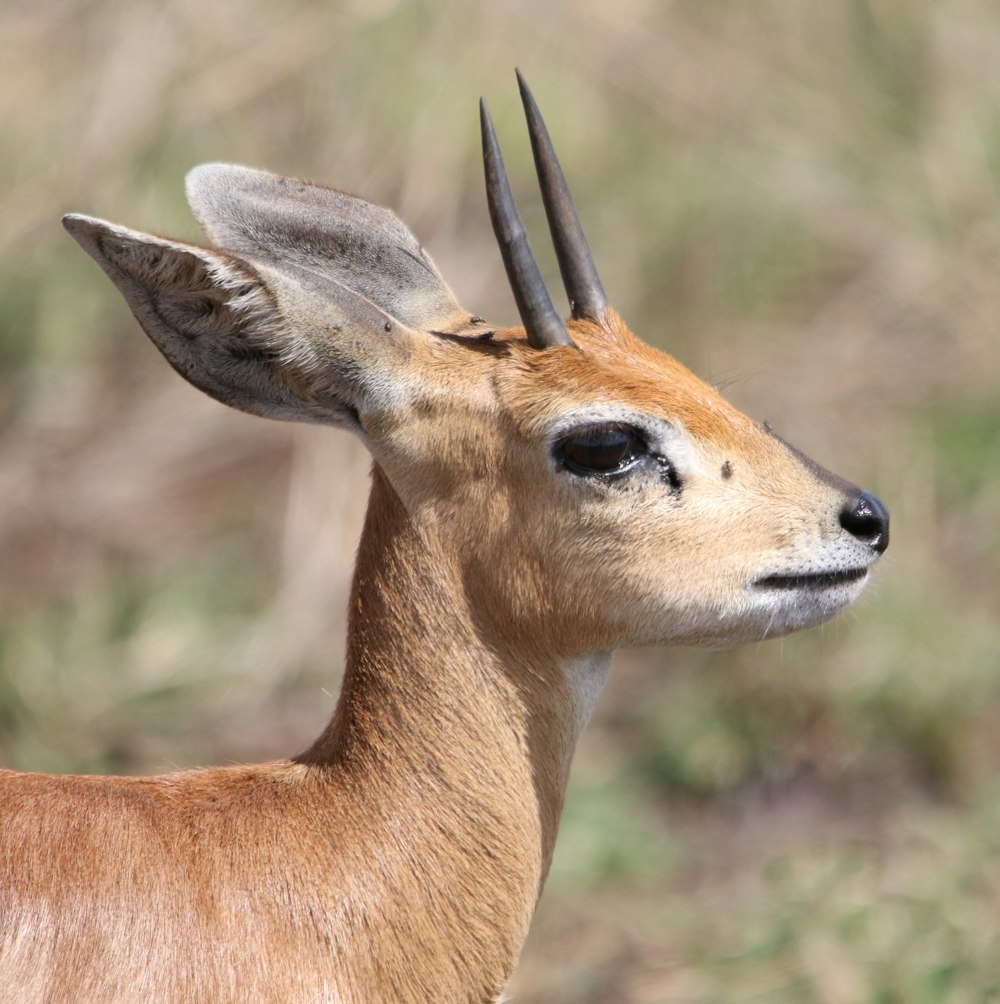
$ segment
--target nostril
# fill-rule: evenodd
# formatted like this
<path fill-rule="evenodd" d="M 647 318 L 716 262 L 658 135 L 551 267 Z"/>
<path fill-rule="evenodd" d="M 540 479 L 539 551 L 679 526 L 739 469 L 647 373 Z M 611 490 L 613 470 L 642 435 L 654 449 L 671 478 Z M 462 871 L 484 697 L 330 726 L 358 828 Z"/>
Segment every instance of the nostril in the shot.
<path fill-rule="evenodd" d="M 858 539 L 868 544 L 880 555 L 886 550 L 889 540 L 889 513 L 883 503 L 875 496 L 865 492 L 859 492 L 858 495 L 848 501 L 840 512 L 839 521 L 842 528 Z"/>

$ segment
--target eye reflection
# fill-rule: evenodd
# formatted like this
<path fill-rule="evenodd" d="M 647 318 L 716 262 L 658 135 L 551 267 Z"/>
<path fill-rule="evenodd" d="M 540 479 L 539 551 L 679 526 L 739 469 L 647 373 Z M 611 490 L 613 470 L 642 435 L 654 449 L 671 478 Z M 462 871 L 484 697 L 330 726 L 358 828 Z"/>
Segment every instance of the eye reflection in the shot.
<path fill-rule="evenodd" d="M 566 468 L 574 473 L 607 475 L 624 472 L 640 457 L 646 454 L 647 448 L 644 438 L 634 429 L 617 424 L 601 424 L 575 429 L 561 439 L 556 448 L 556 456 Z"/>

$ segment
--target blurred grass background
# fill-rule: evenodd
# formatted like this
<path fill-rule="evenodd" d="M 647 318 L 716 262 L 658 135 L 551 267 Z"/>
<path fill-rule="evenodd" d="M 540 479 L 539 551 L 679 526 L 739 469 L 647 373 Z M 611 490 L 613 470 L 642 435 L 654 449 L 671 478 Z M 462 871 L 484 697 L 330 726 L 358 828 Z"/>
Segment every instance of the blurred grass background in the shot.
<path fill-rule="evenodd" d="M 537 2 L 229 0 L 7 2 L 0 16 L 0 764 L 32 770 L 138 772 L 286 755 L 304 748 L 330 712 L 341 667 L 345 593 L 366 490 L 365 456 L 346 434 L 265 422 L 224 410 L 178 380 L 147 342 L 106 280 L 61 231 L 58 215 L 74 209 L 189 240 L 199 237 L 182 199 L 183 172 L 206 159 L 234 160 L 332 184 L 397 209 L 432 253 L 465 305 L 501 323 L 515 320 L 483 203 L 475 99 L 488 97 L 527 220 L 551 280 L 557 275 L 545 239 L 512 72 L 522 66 L 548 118 L 612 300 L 639 334 L 666 348 L 824 464 L 881 495 L 893 512 L 893 544 L 868 593 L 852 613 L 824 629 L 731 652 L 625 652 L 579 753 L 555 863 L 511 997 L 524 1004 L 759 1001 L 875 1004 L 1000 1001 L 1000 477 L 1000 71 L 1000 8 L 987 0 L 890 0 Z"/>

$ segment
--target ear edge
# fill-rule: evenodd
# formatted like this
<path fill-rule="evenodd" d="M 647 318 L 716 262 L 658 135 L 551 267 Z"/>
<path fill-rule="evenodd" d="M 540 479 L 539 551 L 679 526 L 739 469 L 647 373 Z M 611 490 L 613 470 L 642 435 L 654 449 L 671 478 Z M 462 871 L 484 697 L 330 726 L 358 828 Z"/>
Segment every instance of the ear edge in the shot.
<path fill-rule="evenodd" d="M 227 309 L 232 315 L 232 330 L 253 327 L 259 338 L 276 338 L 283 323 L 275 298 L 253 263 L 231 253 L 148 234 L 92 217 L 70 213 L 62 219 L 65 228 L 111 279 L 134 311 L 138 307 L 157 316 L 165 325 L 192 340 L 210 329 L 203 321 L 220 319 L 191 316 L 192 330 L 185 327 L 184 318 L 165 318 L 157 312 L 157 298 L 193 299 L 199 296 Z M 147 331 L 162 350 L 161 342 Z"/>
<path fill-rule="evenodd" d="M 462 307 L 429 254 L 400 217 L 390 209 L 335 188 L 236 164 L 213 162 L 193 167 L 184 179 L 189 206 L 212 243 L 253 260 L 260 259 L 279 271 L 289 266 L 304 266 L 320 271 L 369 300 L 400 324 L 419 331 L 456 330 L 466 325 L 473 314 Z"/>
<path fill-rule="evenodd" d="M 321 400 L 298 384 L 302 361 L 273 292 L 252 263 L 231 254 L 150 235 L 82 214 L 70 214 L 63 219 L 64 226 L 114 283 L 142 328 L 179 375 L 207 395 L 238 410 L 274 419 L 353 425 L 351 405 L 326 393 Z"/>

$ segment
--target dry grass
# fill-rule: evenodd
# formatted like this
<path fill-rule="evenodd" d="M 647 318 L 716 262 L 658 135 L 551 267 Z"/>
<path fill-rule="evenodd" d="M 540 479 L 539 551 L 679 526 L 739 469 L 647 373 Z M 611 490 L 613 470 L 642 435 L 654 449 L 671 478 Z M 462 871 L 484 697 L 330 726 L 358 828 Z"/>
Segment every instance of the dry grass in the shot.
<path fill-rule="evenodd" d="M 1000 817 L 993 806 L 1000 745 L 1000 395 L 1000 74 L 1000 13 L 987 0 L 852 0 L 843 4 L 762 2 L 482 3 L 167 1 L 68 0 L 47 6 L 13 1 L 0 8 L 0 318 L 0 751 L 4 765 L 38 769 L 138 771 L 286 754 L 304 746 L 330 709 L 339 671 L 345 586 L 365 493 L 365 459 L 346 435 L 266 423 L 225 411 L 180 383 L 148 346 L 107 283 L 60 232 L 58 214 L 77 209 L 181 237 L 197 235 L 182 202 L 182 173 L 196 162 L 224 158 L 318 179 L 392 206 L 414 227 L 467 305 L 500 322 L 514 318 L 481 199 L 474 100 L 488 96 L 532 227 L 539 224 L 511 68 L 523 66 L 549 118 L 612 298 L 636 330 L 670 350 L 827 465 L 879 492 L 894 512 L 894 542 L 874 589 L 853 615 L 821 631 L 730 653 L 649 652 L 626 655 L 582 747 L 553 876 L 512 995 L 517 1002 L 978 1002 L 1000 998 L 994 916 L 1000 903 Z"/>

